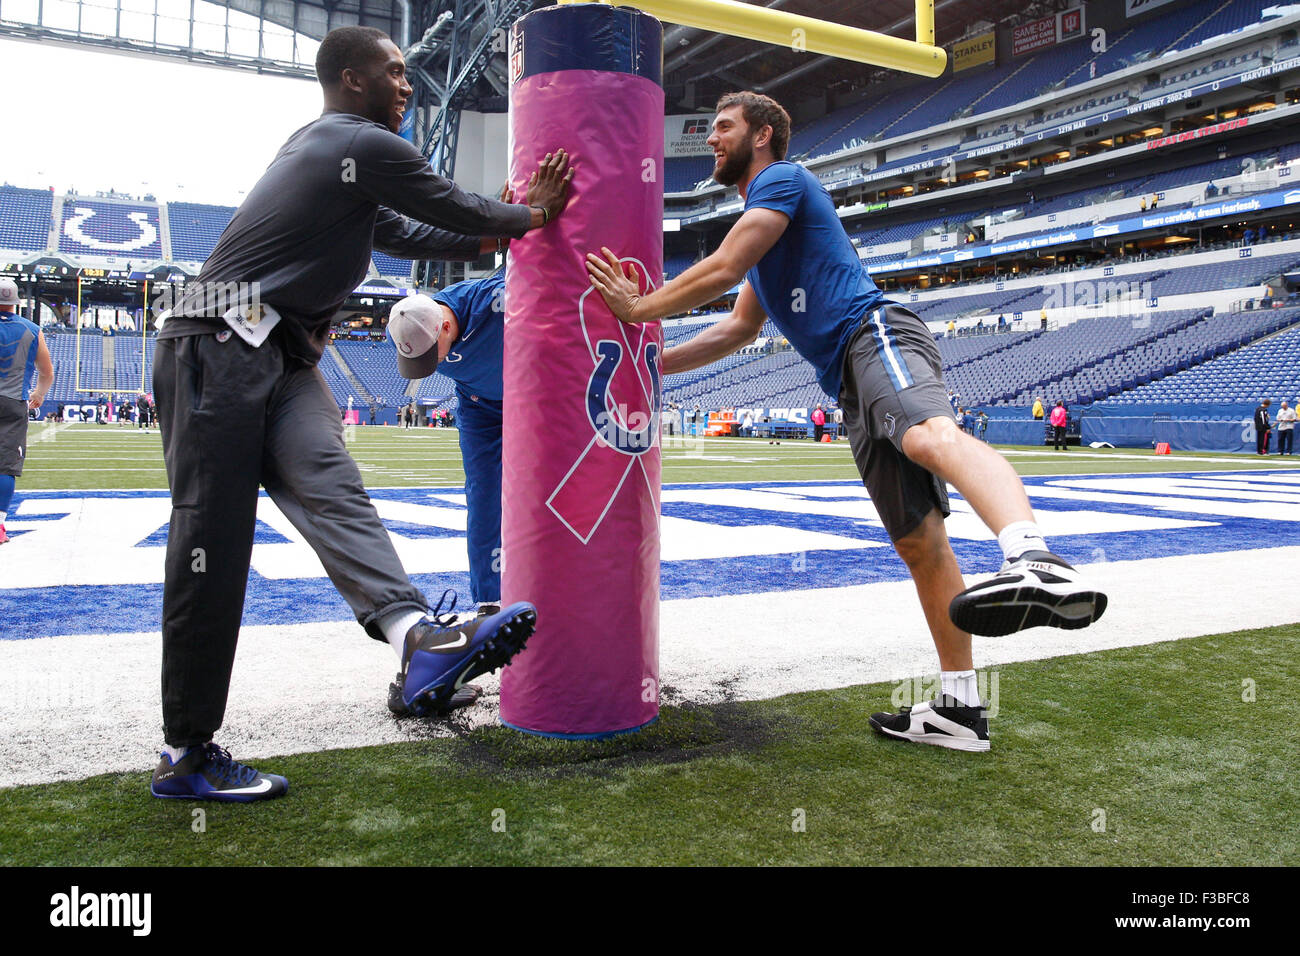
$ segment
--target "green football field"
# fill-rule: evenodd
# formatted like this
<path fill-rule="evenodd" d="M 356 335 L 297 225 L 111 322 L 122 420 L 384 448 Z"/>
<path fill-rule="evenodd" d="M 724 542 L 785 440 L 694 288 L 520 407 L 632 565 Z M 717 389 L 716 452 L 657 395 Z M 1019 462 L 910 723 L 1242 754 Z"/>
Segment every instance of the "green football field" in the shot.
<path fill-rule="evenodd" d="M 148 431 L 112 424 L 33 425 L 28 460 L 19 489 L 166 489 L 160 437 L 156 428 Z M 829 480 L 858 478 L 847 441 L 818 445 L 805 441 L 784 441 L 777 446 L 764 439 L 703 439 L 665 438 L 663 456 L 663 483 L 777 480 Z M 401 429 L 394 427 L 350 426 L 344 433 L 368 487 L 459 486 L 464 480 L 456 434 L 452 429 Z M 1131 449 L 1072 448 L 1069 452 L 1056 452 L 1049 447 L 1005 446 L 1005 450 L 1022 475 L 1114 473 L 1300 467 L 1300 456 L 1290 459 L 1186 452 L 1166 457 Z"/>
<path fill-rule="evenodd" d="M 1300 624 L 997 666 L 1000 698 L 989 754 L 970 754 L 882 740 L 866 721 L 895 688 L 880 684 L 705 706 L 667 706 L 657 724 L 640 733 L 601 742 L 546 741 L 497 727 L 461 728 L 453 738 L 262 759 L 255 763 L 291 779 L 289 796 L 266 804 L 225 806 L 149 799 L 146 774 L 132 773 L 0 790 L 0 864 L 273 864 L 277 865 L 540 864 L 784 864 L 1243 865 L 1300 863 L 1294 734 L 1300 715 Z M 112 425 L 34 428 L 23 490 L 165 488 L 158 436 Z M 664 482 L 856 478 L 846 444 L 717 440 L 665 448 Z M 454 432 L 359 428 L 349 438 L 369 486 L 457 486 L 462 480 Z M 1023 474 L 1067 474 L 1260 468 L 1253 456 L 1153 456 L 1148 453 L 1004 449 Z M 1267 468 L 1292 467 L 1274 457 Z"/>

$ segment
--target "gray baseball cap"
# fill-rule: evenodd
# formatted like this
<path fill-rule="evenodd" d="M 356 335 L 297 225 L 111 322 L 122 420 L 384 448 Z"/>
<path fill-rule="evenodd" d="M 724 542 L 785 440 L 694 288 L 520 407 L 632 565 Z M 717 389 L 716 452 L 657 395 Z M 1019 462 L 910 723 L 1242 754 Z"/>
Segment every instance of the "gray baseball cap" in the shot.
<path fill-rule="evenodd" d="M 0 306 L 5 306 L 10 305 L 17 306 L 20 300 L 18 287 L 12 279 L 5 277 L 0 277 Z"/>
<path fill-rule="evenodd" d="M 437 343 L 443 316 L 438 304 L 427 295 L 417 293 L 406 297 L 395 304 L 390 311 L 387 333 L 397 349 L 397 368 L 400 375 L 409 379 L 423 379 L 434 373 L 439 362 Z"/>

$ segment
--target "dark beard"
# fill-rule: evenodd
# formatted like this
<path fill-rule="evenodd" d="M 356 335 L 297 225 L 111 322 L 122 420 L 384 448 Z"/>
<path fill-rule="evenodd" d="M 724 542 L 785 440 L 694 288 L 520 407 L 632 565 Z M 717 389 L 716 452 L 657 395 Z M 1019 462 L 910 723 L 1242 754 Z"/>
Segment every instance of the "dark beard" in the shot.
<path fill-rule="evenodd" d="M 713 178 L 717 183 L 726 186 L 736 185 L 744 175 L 752 161 L 753 155 L 752 145 L 746 144 L 743 154 L 737 153 L 728 156 L 722 167 L 714 173 Z"/>

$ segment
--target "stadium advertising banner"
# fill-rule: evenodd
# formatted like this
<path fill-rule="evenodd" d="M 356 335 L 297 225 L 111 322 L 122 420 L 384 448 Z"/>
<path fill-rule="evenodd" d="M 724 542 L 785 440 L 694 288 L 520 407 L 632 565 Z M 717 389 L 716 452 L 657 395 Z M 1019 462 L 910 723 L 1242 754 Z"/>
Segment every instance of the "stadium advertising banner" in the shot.
<path fill-rule="evenodd" d="M 1082 35 L 1084 31 L 1084 17 L 1082 8 L 1074 8 L 1055 15 L 1026 23 L 1014 28 L 1012 34 L 1012 52 L 1015 57 L 1074 39 Z"/>
<path fill-rule="evenodd" d="M 1053 45 L 1057 42 L 1056 35 L 1056 17 L 1049 17 L 1022 24 L 1013 29 L 1013 55 L 1018 56 Z"/>
<path fill-rule="evenodd" d="M 1073 243 L 1140 230 L 1202 222 L 1218 218 L 1256 212 L 1300 203 L 1300 189 L 1271 191 L 1246 198 L 1231 200 L 1163 213 L 1158 212 L 1093 226 L 1080 225 L 1058 232 L 966 247 L 958 251 L 937 253 L 917 258 L 865 267 L 869 273 L 881 273 L 960 262 L 982 257 L 1032 250 L 1067 243 Z"/>
<path fill-rule="evenodd" d="M 1246 126 L 1249 122 L 1248 117 L 1242 117 L 1213 125 L 1185 131 L 1181 133 L 1151 140 L 1145 144 L 1147 150 L 1153 150 L 1180 143 L 1218 134 Z"/>
<path fill-rule="evenodd" d="M 706 142 L 710 133 L 711 115 L 695 113 L 697 114 L 671 115 L 665 118 L 664 158 L 699 156 L 711 155 L 711 151 Z"/>
<path fill-rule="evenodd" d="M 996 55 L 996 34 L 992 31 L 964 40 L 955 44 L 952 49 L 953 73 L 977 66 L 993 62 Z"/>
<path fill-rule="evenodd" d="M 1175 0 L 1126 0 L 1126 14 L 1128 18 L 1132 18 L 1141 16 L 1157 8 L 1162 7 L 1175 2 Z"/>

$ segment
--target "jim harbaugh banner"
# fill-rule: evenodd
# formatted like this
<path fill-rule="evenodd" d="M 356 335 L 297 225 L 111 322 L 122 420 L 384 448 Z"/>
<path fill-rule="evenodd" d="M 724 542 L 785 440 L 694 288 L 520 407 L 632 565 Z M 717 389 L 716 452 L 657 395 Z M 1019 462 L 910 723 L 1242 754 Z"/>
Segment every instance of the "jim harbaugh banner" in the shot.
<path fill-rule="evenodd" d="M 996 55 L 996 34 L 991 31 L 984 34 L 966 39 L 955 44 L 952 49 L 952 63 L 954 72 L 993 62 Z"/>
<path fill-rule="evenodd" d="M 672 115 L 665 117 L 664 148 L 665 158 L 710 155 L 712 151 L 706 142 L 709 136 L 712 118 L 710 114 L 695 113 L 697 114 Z"/>

